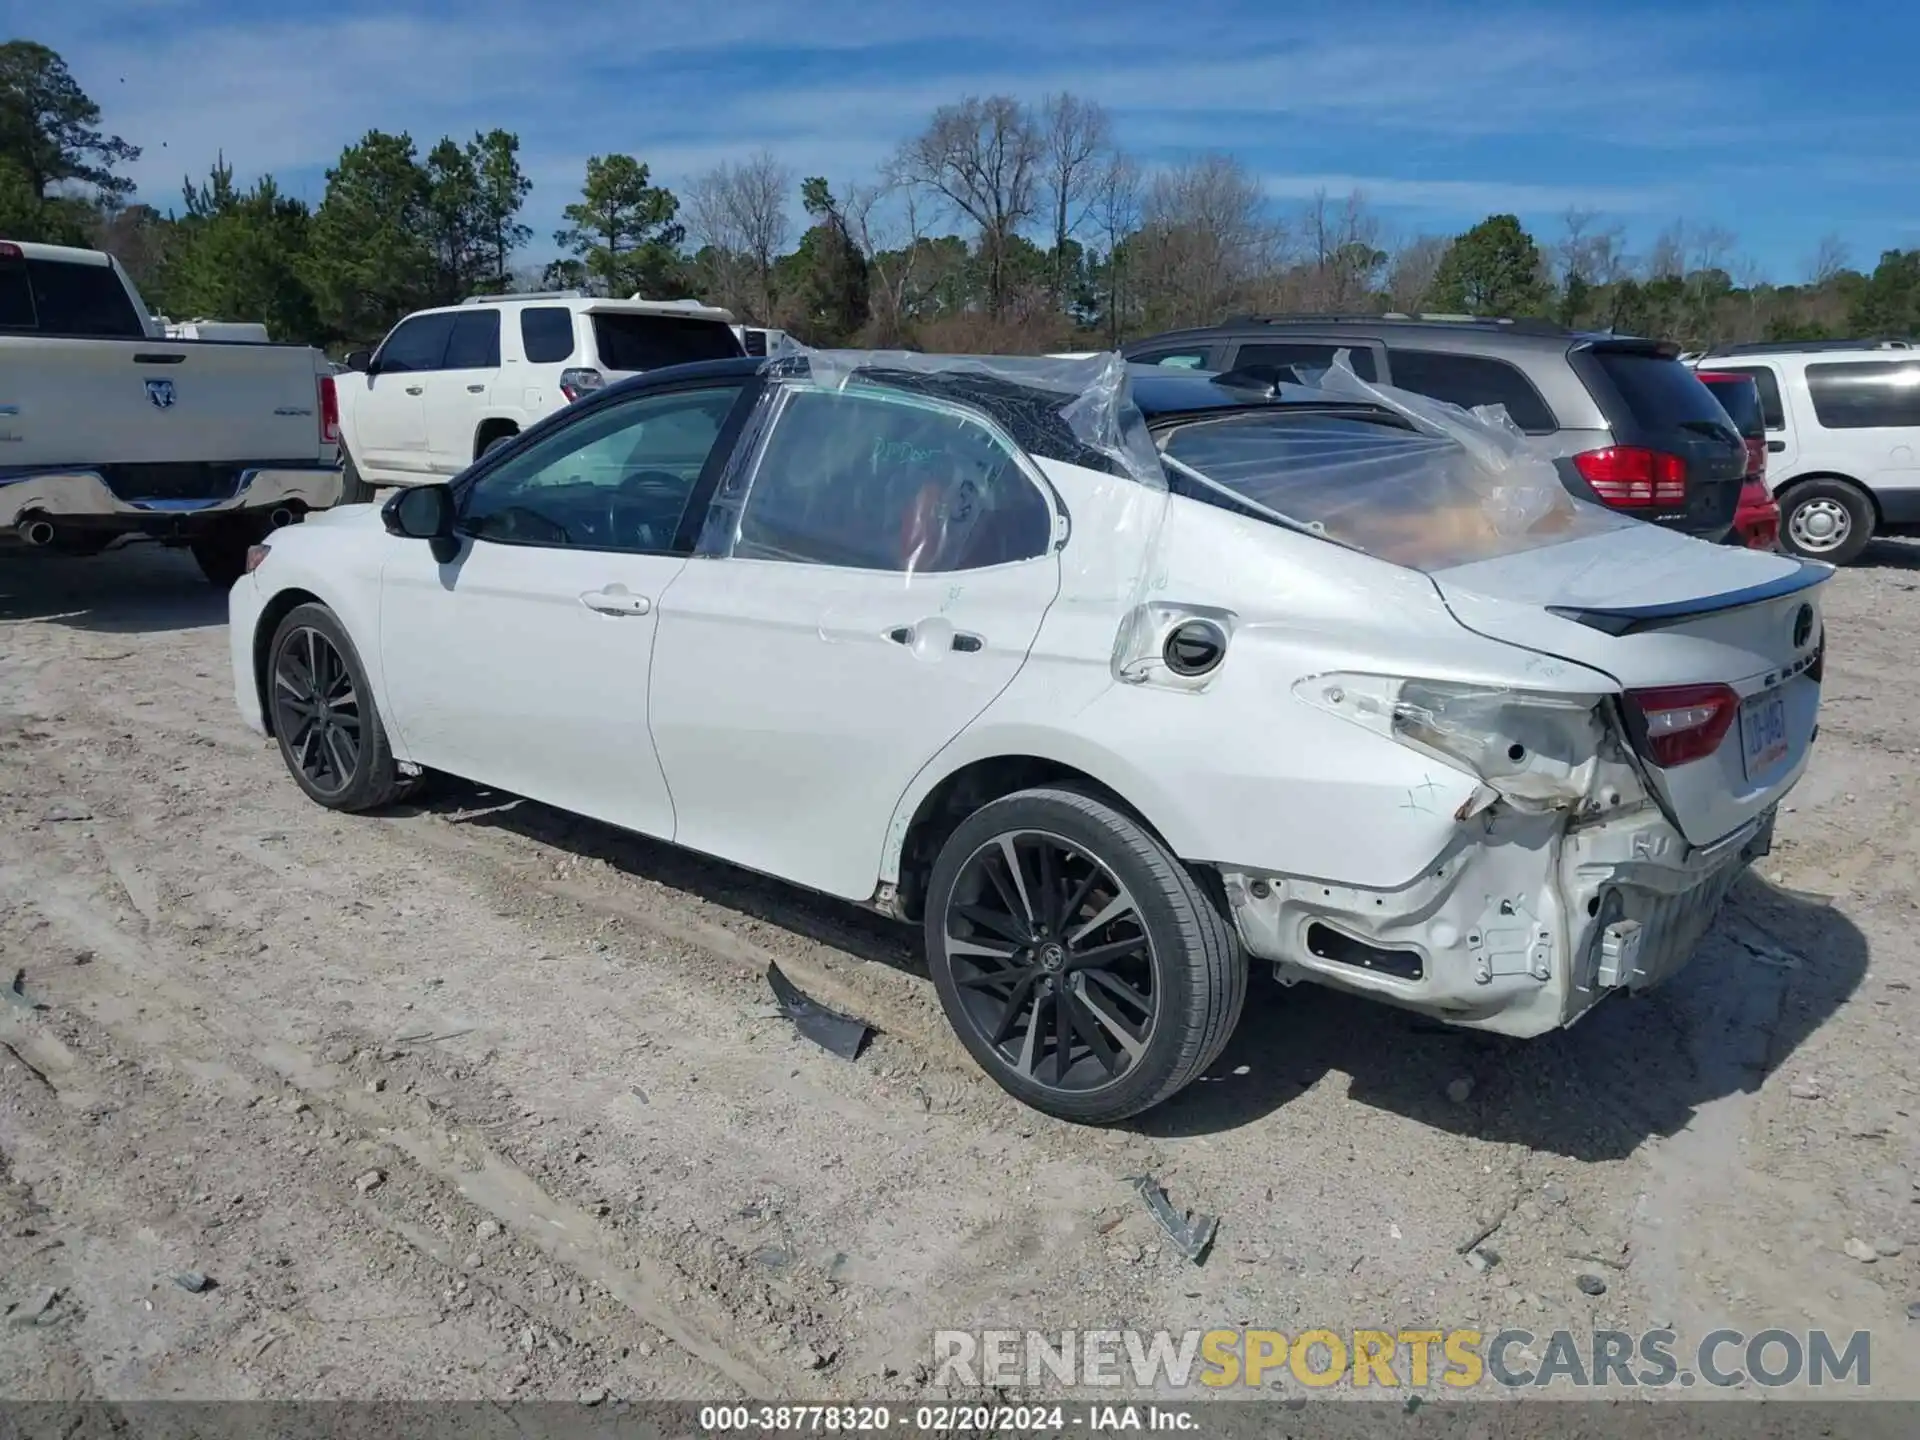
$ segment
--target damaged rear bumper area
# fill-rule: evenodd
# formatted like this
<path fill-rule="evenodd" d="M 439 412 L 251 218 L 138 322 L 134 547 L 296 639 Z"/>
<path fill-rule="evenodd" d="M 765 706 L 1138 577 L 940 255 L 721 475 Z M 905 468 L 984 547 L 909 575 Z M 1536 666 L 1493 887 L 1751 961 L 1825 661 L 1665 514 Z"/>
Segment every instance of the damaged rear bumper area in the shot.
<path fill-rule="evenodd" d="M 1645 990 L 1669 978 L 1690 960 L 1739 874 L 1770 848 L 1776 810 L 1770 808 L 1713 846 L 1693 848 L 1657 807 L 1649 805 L 1570 826 L 1564 815 L 1495 812 L 1468 823 L 1419 879 L 1392 892 L 1339 886 L 1321 881 L 1220 869 L 1236 925 L 1248 953 L 1270 963 L 1282 984 L 1308 979 L 1372 996 L 1457 1025 L 1529 1038 L 1570 1024 L 1612 990 Z"/>

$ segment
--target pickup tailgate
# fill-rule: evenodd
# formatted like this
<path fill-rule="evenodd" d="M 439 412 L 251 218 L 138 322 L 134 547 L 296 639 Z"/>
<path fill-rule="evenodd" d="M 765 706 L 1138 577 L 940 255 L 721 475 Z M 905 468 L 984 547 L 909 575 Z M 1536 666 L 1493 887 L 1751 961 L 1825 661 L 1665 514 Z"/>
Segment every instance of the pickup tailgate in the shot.
<path fill-rule="evenodd" d="M 1431 579 L 1458 620 L 1475 632 L 1607 673 L 1621 683 L 1627 728 L 1652 783 L 1687 839 L 1701 846 L 1722 839 L 1778 800 L 1803 771 L 1817 724 L 1824 639 L 1821 599 L 1832 568 L 1777 555 L 1710 544 L 1651 525 L 1638 525 L 1562 544 L 1433 572 Z"/>
<path fill-rule="evenodd" d="M 309 347 L 238 342 L 0 337 L 0 429 L 14 438 L 0 450 L 0 463 L 9 468 L 197 463 L 205 465 L 293 461 L 312 464 L 329 456 L 320 443 L 319 356 Z"/>

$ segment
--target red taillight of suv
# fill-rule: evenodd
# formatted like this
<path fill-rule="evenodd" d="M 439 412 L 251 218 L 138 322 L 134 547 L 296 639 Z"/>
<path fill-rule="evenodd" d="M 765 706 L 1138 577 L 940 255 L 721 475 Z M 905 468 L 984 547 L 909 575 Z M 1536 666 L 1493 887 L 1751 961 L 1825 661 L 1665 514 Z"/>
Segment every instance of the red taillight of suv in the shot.
<path fill-rule="evenodd" d="M 334 378 L 331 374 L 318 376 L 319 424 L 320 440 L 323 445 L 339 445 L 341 438 L 338 394 Z"/>
<path fill-rule="evenodd" d="M 1648 759 L 1661 768 L 1673 768 L 1711 755 L 1720 745 L 1734 721 L 1739 703 L 1737 694 L 1725 684 L 1698 684 L 1628 691 L 1625 700 L 1637 713 L 1642 748 Z"/>
<path fill-rule="evenodd" d="M 1774 550 L 1778 547 L 1780 515 L 1778 504 L 1762 479 L 1750 477 L 1742 485 L 1733 522 L 1733 530 L 1747 548 Z"/>
<path fill-rule="evenodd" d="M 1686 502 L 1686 464 L 1680 457 L 1640 447 L 1610 446 L 1573 455 L 1574 465 L 1604 504 L 1617 508 L 1634 508 L 1678 506 Z"/>

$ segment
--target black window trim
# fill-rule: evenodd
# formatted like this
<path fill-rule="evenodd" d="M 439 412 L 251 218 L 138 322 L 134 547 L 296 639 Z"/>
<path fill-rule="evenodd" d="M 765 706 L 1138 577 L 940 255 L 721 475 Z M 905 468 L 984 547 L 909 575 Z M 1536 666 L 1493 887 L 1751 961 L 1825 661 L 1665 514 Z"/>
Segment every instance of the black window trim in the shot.
<path fill-rule="evenodd" d="M 496 448 L 448 483 L 455 514 L 454 536 L 464 547 L 483 543 L 573 553 L 607 553 L 632 556 L 691 557 L 720 478 L 766 383 L 759 375 L 736 376 L 705 376 L 697 380 L 619 389 L 558 412 L 517 435 L 510 443 Z M 474 535 L 461 528 L 459 516 L 468 493 L 487 476 L 525 450 L 602 412 L 657 397 L 739 387 L 734 405 L 720 429 L 686 502 L 670 549 L 640 550 L 624 545 L 558 545 L 538 541 Z M 457 555 L 449 564 L 459 565 L 465 555 Z"/>
<path fill-rule="evenodd" d="M 1038 491 L 1050 514 L 1050 531 L 1046 547 L 1038 554 L 992 566 L 924 573 L 941 576 L 963 575 L 1027 564 L 1060 554 L 1072 535 L 1072 519 L 1062 497 L 1027 450 L 986 411 L 952 399 L 915 394 L 878 384 L 870 388 L 884 401 L 895 395 L 906 401 L 928 403 L 981 425 L 1009 452 L 1026 481 Z M 794 396 L 805 393 L 830 393 L 828 388 L 804 382 L 779 382 L 784 394 L 777 400 L 777 408 L 755 440 L 752 453 L 747 459 L 747 479 L 738 517 L 743 520 L 751 504 L 767 448 Z M 737 519 L 725 553 L 699 557 L 749 564 L 776 564 L 864 574 L 898 575 L 903 572 L 804 560 L 784 560 L 735 555 L 739 526 Z"/>
<path fill-rule="evenodd" d="M 1708 362 L 1698 367 L 1713 373 L 1726 373 L 1753 378 L 1759 396 L 1764 431 L 1784 433 L 1787 428 L 1785 396 L 1780 373 L 1771 366 L 1759 363 L 1721 364 Z M 1774 424 L 1769 414 L 1768 393 L 1770 388 L 1775 404 L 1774 412 L 1778 415 L 1780 423 Z"/>

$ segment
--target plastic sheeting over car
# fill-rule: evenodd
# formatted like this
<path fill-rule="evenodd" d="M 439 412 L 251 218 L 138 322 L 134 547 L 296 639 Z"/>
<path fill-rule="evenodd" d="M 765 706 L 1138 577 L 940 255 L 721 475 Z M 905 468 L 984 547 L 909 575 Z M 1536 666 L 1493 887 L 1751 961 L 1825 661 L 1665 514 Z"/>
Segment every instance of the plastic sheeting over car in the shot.
<path fill-rule="evenodd" d="M 1076 576 L 1069 556 L 1066 593 L 1121 586 L 1143 593 L 1168 490 L 1168 460 L 1188 490 L 1214 491 L 1256 513 L 1409 569 L 1432 571 L 1617 530 L 1635 522 L 1569 495 L 1550 456 L 1495 408 L 1469 411 L 1359 378 L 1340 355 L 1333 366 L 1283 388 L 1280 402 L 1196 417 L 1155 441 L 1131 396 L 1126 363 L 1116 354 L 1064 357 L 945 356 L 902 352 L 811 350 L 768 362 L 768 386 L 709 510 L 701 553 L 775 559 L 791 557 L 801 536 L 809 559 L 914 575 L 974 569 L 1038 554 L 1032 538 L 1048 519 L 1041 487 L 1010 483 L 1033 462 L 1070 464 L 1139 488 L 1115 550 L 1132 555 L 1133 573 L 1116 576 L 1110 549 L 1098 575 Z"/>
<path fill-rule="evenodd" d="M 1513 426 L 1500 406 L 1467 410 L 1359 378 L 1341 356 L 1334 366 L 1306 377 L 1310 394 L 1288 389 L 1288 399 L 1365 405 L 1375 413 L 1304 413 L 1298 408 L 1257 409 L 1202 418 L 1161 437 L 1165 458 L 1191 479 L 1222 490 L 1268 516 L 1408 568 L 1430 571 L 1615 531 L 1637 522 L 1572 497 L 1562 482 L 1551 455 Z"/>

